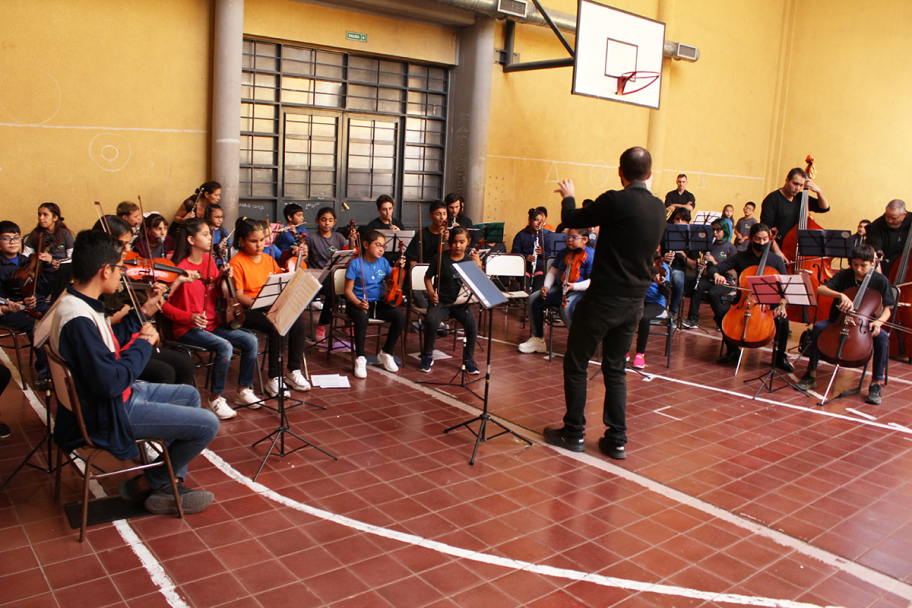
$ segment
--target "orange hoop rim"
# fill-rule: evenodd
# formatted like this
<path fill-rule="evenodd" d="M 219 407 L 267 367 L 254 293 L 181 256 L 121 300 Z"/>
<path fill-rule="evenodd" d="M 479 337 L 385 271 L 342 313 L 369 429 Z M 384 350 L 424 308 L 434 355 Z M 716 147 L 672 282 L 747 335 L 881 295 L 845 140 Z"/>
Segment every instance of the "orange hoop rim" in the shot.
<path fill-rule="evenodd" d="M 628 95 L 641 91 L 655 82 L 660 78 L 661 73 L 653 71 L 633 71 L 626 72 L 617 78 L 617 87 L 616 94 L 621 96 Z M 638 77 L 646 81 L 642 86 L 632 90 L 627 90 L 627 86 L 628 82 L 637 80 Z"/>

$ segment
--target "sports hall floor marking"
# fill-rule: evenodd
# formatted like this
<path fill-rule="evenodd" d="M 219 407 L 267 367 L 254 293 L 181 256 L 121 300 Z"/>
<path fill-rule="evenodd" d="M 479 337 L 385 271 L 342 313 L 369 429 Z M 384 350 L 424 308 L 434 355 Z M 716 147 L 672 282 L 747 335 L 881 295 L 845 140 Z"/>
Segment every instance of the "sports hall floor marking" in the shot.
<path fill-rule="evenodd" d="M 853 576 L 912 602 L 912 586 L 873 569 L 851 561 L 782 532 L 741 516 L 619 466 L 587 453 L 574 453 L 545 444 L 539 433 L 517 425 L 500 417 L 491 416 L 521 435 L 527 436 L 533 432 L 535 436 L 532 440 L 538 445 L 546 445 L 560 454 L 623 478 L 649 490 L 763 537 Z M 394 380 L 408 385 L 445 403 L 474 415 L 480 413 L 480 409 L 464 403 L 444 391 L 416 384 L 406 378 L 378 369 L 377 373 L 382 373 Z M 890 430 L 912 433 L 912 429 L 875 423 L 849 416 L 834 415 L 841 419 L 862 423 L 866 423 Z M 712 388 L 689 382 L 676 380 L 655 375 L 656 378 L 687 384 L 699 388 Z M 717 391 L 743 397 L 746 395 L 716 388 Z M 760 398 L 756 400 L 776 405 L 788 405 Z M 815 410 L 793 406 L 796 408 L 814 412 Z"/>

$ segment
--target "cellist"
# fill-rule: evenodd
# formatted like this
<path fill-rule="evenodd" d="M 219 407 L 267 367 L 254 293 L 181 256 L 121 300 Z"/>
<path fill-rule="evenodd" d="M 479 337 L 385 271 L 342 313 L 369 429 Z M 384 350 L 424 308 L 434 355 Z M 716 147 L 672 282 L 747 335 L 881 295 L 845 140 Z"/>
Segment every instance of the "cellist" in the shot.
<path fill-rule="evenodd" d="M 725 285 L 727 280 L 726 274 L 733 270 L 739 275 L 745 270 L 759 265 L 765 247 L 770 241 L 770 229 L 762 222 L 752 226 L 749 234 L 750 246 L 747 250 L 740 252 L 713 266 L 710 270 L 710 276 L 716 285 Z M 788 321 L 784 307 L 779 307 L 774 311 L 776 330 L 776 367 L 787 372 L 794 372 L 794 367 L 788 360 L 785 354 L 789 331 Z M 721 302 L 721 293 L 710 289 L 708 296 L 717 325 L 721 327 L 723 319 L 732 305 Z M 723 338 L 727 351 L 716 363 L 724 364 L 731 363 L 737 360 L 740 354 L 740 348 L 731 343 L 723 334 Z M 767 268 L 772 268 L 782 274 L 786 274 L 786 269 L 782 258 L 770 250 L 766 263 Z"/>
<path fill-rule="evenodd" d="M 865 228 L 866 243 L 872 246 L 875 252 L 883 253 L 880 271 L 889 277 L 892 266 L 902 255 L 909 230 L 912 225 L 912 215 L 908 215 L 904 201 L 895 198 L 887 204 L 884 214 L 877 218 Z M 895 281 L 898 284 L 904 282 L 904 276 Z"/>
<path fill-rule="evenodd" d="M 770 228 L 778 230 L 777 238 L 773 241 L 772 250 L 775 254 L 781 257 L 782 253 L 779 246 L 787 234 L 800 222 L 800 202 L 795 198 L 805 189 L 814 193 L 816 197 L 808 197 L 808 211 L 823 213 L 830 211 L 829 203 L 819 186 L 808 177 L 804 169 L 794 168 L 788 172 L 786 181 L 782 187 L 772 192 L 765 197 L 761 205 L 760 223 L 764 224 Z"/>
<path fill-rule="evenodd" d="M 819 359 L 819 352 L 817 346 L 818 337 L 822 331 L 839 317 L 840 312 L 851 313 L 854 309 L 853 300 L 844 293 L 850 288 L 861 285 L 875 261 L 875 251 L 872 246 L 865 244 L 854 247 L 851 256 L 851 267 L 841 270 L 832 278 L 818 287 L 817 295 L 835 298 L 836 306 L 832 307 L 829 319 L 816 322 L 808 352 L 808 368 L 797 385 L 800 390 L 806 391 L 817 387 L 816 372 Z M 881 295 L 883 310 L 876 320 L 857 319 L 857 323 L 869 323 L 870 334 L 873 338 L 873 366 L 868 396 L 864 401 L 869 404 L 880 405 L 882 397 L 881 384 L 885 376 L 885 369 L 889 348 L 889 333 L 881 327 L 890 317 L 891 309 L 895 302 L 893 290 L 885 274 L 873 273 L 867 288 L 875 291 Z"/>

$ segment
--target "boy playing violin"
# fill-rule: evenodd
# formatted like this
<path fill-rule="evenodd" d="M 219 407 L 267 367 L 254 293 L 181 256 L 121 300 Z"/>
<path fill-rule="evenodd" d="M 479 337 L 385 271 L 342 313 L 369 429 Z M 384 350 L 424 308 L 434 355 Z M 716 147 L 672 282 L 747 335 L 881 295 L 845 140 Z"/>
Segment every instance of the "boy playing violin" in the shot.
<path fill-rule="evenodd" d="M 7 312 L 0 317 L 0 325 L 25 332 L 32 343 L 35 320 L 48 310 L 46 298 L 32 295 L 23 299 L 15 274 L 21 268 L 28 265 L 28 258 L 21 253 L 21 235 L 19 226 L 11 221 L 0 221 L 0 296 L 7 301 Z M 48 379 L 47 361 L 43 350 L 35 348 L 35 367 L 38 377 L 35 387 L 41 391 L 47 389 Z M 48 273 L 37 276 L 35 293 L 41 296 L 47 293 L 51 285 Z"/>
<path fill-rule="evenodd" d="M 831 307 L 830 315 L 828 319 L 816 323 L 808 350 L 808 368 L 796 387 L 805 391 L 817 388 L 816 371 L 819 359 L 817 344 L 821 332 L 838 318 L 841 313 L 850 313 L 854 311 L 854 302 L 845 293 L 849 288 L 860 286 L 875 262 L 875 250 L 869 245 L 864 244 L 854 247 L 851 256 L 851 268 L 841 270 L 835 276 L 819 286 L 817 292 L 818 296 L 831 297 L 836 299 L 835 306 Z M 855 323 L 868 323 L 873 342 L 873 366 L 869 392 L 865 402 L 874 405 L 880 405 L 882 398 L 882 383 L 885 377 L 885 368 L 889 350 L 889 333 L 881 327 L 889 318 L 895 299 L 892 287 L 885 275 L 874 272 L 866 289 L 875 290 L 882 298 L 882 311 L 876 319 L 866 319 L 856 318 Z"/>
<path fill-rule="evenodd" d="M 589 285 L 589 279 L 594 258 L 594 250 L 588 246 L 590 233 L 585 229 L 570 228 L 567 232 L 566 247 L 558 253 L 551 268 L 545 278 L 543 287 L 530 295 L 527 305 L 530 319 L 531 337 L 517 347 L 521 353 L 547 353 L 548 349 L 543 338 L 544 330 L 544 308 L 548 306 L 557 306 L 562 320 L 566 327 L 570 328 L 574 307 Z"/>

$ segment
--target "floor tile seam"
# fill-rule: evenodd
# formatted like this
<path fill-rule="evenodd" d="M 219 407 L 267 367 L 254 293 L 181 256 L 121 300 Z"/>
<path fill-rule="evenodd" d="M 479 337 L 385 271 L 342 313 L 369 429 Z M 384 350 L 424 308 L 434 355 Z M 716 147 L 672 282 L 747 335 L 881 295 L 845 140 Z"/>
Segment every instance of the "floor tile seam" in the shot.
<path fill-rule="evenodd" d="M 287 498 L 245 477 L 214 453 L 206 449 L 203 455 L 234 480 L 265 496 L 282 504 L 331 522 L 346 526 L 364 533 L 373 534 L 406 543 L 410 546 L 430 549 L 457 559 L 465 559 L 526 572 L 569 580 L 594 582 L 603 586 L 711 601 L 768 606 L 779 608 L 820 608 L 810 604 L 769 598 L 716 593 L 611 577 L 547 566 L 495 555 L 486 554 L 433 541 L 410 534 L 392 531 L 388 529 L 317 509 Z"/>

